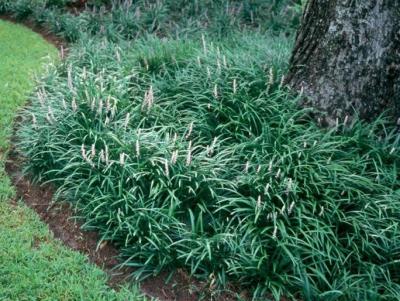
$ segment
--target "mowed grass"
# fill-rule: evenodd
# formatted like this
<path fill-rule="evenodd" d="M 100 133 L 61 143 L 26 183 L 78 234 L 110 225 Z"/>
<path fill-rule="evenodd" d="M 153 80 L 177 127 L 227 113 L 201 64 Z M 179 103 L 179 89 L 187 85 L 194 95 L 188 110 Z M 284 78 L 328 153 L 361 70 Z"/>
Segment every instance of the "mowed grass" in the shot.
<path fill-rule="evenodd" d="M 0 300 L 143 300 L 138 294 L 135 288 L 123 287 L 118 293 L 106 285 L 107 278 L 104 272 L 88 262 L 86 257 L 78 252 L 74 252 L 62 246 L 60 242 L 54 240 L 46 225 L 41 222 L 36 214 L 21 203 L 14 205 L 8 202 L 14 195 L 14 191 L 4 171 L 5 158 L 10 144 L 10 136 L 12 129 L 12 122 L 19 107 L 23 105 L 34 84 L 33 74 L 40 71 L 46 61 L 53 59 L 57 56 L 57 50 L 43 40 L 40 36 L 21 26 L 0 20 L 0 160 Z"/>
<path fill-rule="evenodd" d="M 16 25 L 0 20 L 0 119 L 0 201 L 4 201 L 12 196 L 13 192 L 8 179 L 4 173 L 4 163 L 9 143 L 9 139 L 12 129 L 12 123 L 15 113 L 19 106 L 23 104 L 34 84 L 33 77 L 34 71 L 38 71 L 43 62 L 51 57 L 55 57 L 57 52 L 55 48 L 50 45 L 28 30 L 21 26 Z"/>
<path fill-rule="evenodd" d="M 144 300 L 139 297 L 135 288 L 124 287 L 118 293 L 106 286 L 106 274 L 94 265 L 88 263 L 86 257 L 79 253 L 69 250 L 53 239 L 49 233 L 48 228 L 42 223 L 34 212 L 21 204 L 15 206 L 2 202 L 0 208 L 0 300 L 89 300 Z"/>

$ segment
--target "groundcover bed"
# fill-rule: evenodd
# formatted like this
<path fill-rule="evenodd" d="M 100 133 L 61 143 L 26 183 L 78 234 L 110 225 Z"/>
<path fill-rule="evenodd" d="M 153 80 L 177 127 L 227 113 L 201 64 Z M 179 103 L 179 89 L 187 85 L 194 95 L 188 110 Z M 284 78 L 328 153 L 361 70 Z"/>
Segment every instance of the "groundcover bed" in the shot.
<path fill-rule="evenodd" d="M 15 116 L 16 110 L 25 103 L 27 96 L 33 87 L 33 73 L 42 71 L 44 63 L 57 58 L 57 49 L 48 43 L 38 35 L 23 26 L 0 20 L 0 84 L 1 88 L 0 93 L 0 300 L 40 300 L 44 301 L 63 300 L 81 300 L 83 295 L 87 301 L 113 300 L 144 300 L 140 296 L 136 287 L 131 283 L 118 287 L 118 292 L 106 284 L 108 279 L 106 273 L 88 262 L 87 257 L 64 246 L 49 231 L 49 227 L 40 220 L 38 215 L 21 201 L 20 196 L 28 204 L 33 198 L 39 207 L 46 207 L 43 211 L 47 214 L 52 214 L 61 203 L 54 204 L 49 211 L 44 204 L 47 196 L 44 188 L 29 184 L 29 180 L 21 179 L 21 169 L 10 170 L 14 153 L 10 141 L 13 124 L 12 120 Z M 30 188 L 20 194 L 19 188 L 25 185 Z M 67 219 L 64 209 L 61 214 L 62 218 Z M 57 226 L 62 227 L 62 221 L 57 220 Z M 10 183 L 13 177 L 15 187 Z"/>
<path fill-rule="evenodd" d="M 284 77 L 293 39 L 287 24 L 273 21 L 287 11 L 289 3 L 282 1 L 268 22 L 255 25 L 262 17 L 257 9 L 273 1 L 247 2 L 255 10 L 248 14 L 239 14 L 238 2 L 216 1 L 195 2 L 200 8 L 184 1 L 175 7 L 175 1 L 133 2 L 125 1 L 101 8 L 92 8 L 75 15 L 48 6 L 41 19 L 33 8 L 27 14 L 73 41 L 68 58 L 57 66 L 49 66 L 46 76 L 39 80 L 29 106 L 21 114 L 23 121 L 18 133 L 18 147 L 26 159 L 26 171 L 39 183 L 53 183 L 57 188 L 57 197 L 71 201 L 85 221 L 85 228 L 98 230 L 103 241 L 111 241 L 120 248 L 125 265 L 137 268 L 135 274 L 139 278 L 180 268 L 208 282 L 211 291 L 232 287 L 250 289 L 254 298 L 297 298 L 307 300 L 398 300 L 400 296 L 400 234 L 399 230 L 400 200 L 397 166 L 399 162 L 397 131 L 382 117 L 368 124 L 346 119 L 327 129 L 320 128 L 311 118 L 310 110 L 297 108 L 298 98 L 285 88 Z M 21 16 L 18 6 L 3 0 L 3 9 Z M 216 13 L 210 16 L 206 14 L 212 7 Z M 174 14 L 181 6 L 183 15 Z M 59 21 L 53 22 L 51 16 L 57 16 Z"/>

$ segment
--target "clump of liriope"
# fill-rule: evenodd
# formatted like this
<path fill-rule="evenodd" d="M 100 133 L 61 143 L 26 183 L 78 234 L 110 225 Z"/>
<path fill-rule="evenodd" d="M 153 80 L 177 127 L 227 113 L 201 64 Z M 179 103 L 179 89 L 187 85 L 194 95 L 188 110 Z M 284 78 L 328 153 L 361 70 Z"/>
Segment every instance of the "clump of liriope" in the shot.
<path fill-rule="evenodd" d="M 271 294 L 277 300 L 283 295 L 308 300 L 393 300 L 399 299 L 400 219 L 400 198 L 397 171 L 399 160 L 397 131 L 386 126 L 384 118 L 368 125 L 342 117 L 332 129 L 321 129 L 308 117 L 310 112 L 296 108 L 296 99 L 285 90 L 282 77 L 288 57 L 289 41 L 250 33 L 246 36 L 212 44 L 205 35 L 198 41 L 187 42 L 153 38 L 115 44 L 103 40 L 87 42 L 72 50 L 70 57 L 60 67 L 50 69 L 48 76 L 39 84 L 31 105 L 23 114 L 23 125 L 19 133 L 21 150 L 26 157 L 27 170 L 38 180 L 57 184 L 59 195 L 74 203 L 86 222 L 86 228 L 99 230 L 103 240 L 111 240 L 121 248 L 126 265 L 138 267 L 136 275 L 140 277 L 182 266 L 198 277 L 208 280 L 212 291 L 234 282 L 253 289 L 255 297 Z"/>
<path fill-rule="evenodd" d="M 10 14 L 21 20 L 29 19 L 42 25 L 69 41 L 75 42 L 88 36 L 106 37 L 110 40 L 133 39 L 150 34 L 161 36 L 185 37 L 197 35 L 204 30 L 214 36 L 221 37 L 228 36 L 241 29 L 252 29 L 260 31 L 291 32 L 298 25 L 301 14 L 298 4 L 291 0 L 272 1 L 260 0 L 233 1 L 223 0 L 191 1 L 181 0 L 144 0 L 136 1 L 128 0 L 88 1 L 84 9 L 78 13 L 74 12 L 71 6 L 76 1 L 30 0 L 0 0 L 0 13 Z"/>

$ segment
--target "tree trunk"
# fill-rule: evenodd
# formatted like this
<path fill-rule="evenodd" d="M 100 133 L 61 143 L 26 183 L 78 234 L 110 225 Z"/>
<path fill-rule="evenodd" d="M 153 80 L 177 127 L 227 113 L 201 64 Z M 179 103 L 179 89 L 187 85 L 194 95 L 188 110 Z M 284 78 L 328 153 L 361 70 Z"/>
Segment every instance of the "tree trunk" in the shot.
<path fill-rule="evenodd" d="M 295 47 L 291 60 L 287 83 L 296 90 L 303 90 L 305 98 L 302 102 L 303 106 L 316 108 L 318 112 L 323 113 L 325 123 L 329 125 L 356 115 L 365 120 L 372 120 L 385 111 L 397 119 L 400 115 L 400 0 L 309 0 L 306 6 L 301 27 L 298 32 Z"/>

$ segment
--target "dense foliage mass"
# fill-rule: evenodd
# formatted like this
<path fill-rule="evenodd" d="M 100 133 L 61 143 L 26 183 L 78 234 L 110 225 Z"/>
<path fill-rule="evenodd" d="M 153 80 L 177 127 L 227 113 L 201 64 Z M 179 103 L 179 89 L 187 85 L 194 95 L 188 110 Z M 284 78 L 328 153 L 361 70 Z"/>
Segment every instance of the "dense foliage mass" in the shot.
<path fill-rule="evenodd" d="M 287 31 L 298 25 L 301 7 L 292 0 L 243 0 L 151 0 L 99 1 L 93 0 L 87 2 L 94 4 L 85 10 L 79 10 L 73 5 L 80 1 L 68 0 L 0 0 L 0 13 L 10 12 L 18 19 L 24 19 L 30 16 L 34 18 L 36 22 L 43 24 L 69 41 L 75 41 L 82 38 L 83 33 L 104 36 L 115 41 L 121 38 L 133 39 L 148 33 L 155 34 L 159 36 L 179 36 L 185 38 L 199 32 L 207 31 L 210 35 L 225 36 L 239 29 L 249 28 L 259 31 Z M 108 6 L 100 6 L 103 1 Z"/>
<path fill-rule="evenodd" d="M 310 112 L 296 108 L 296 99 L 283 87 L 281 78 L 285 71 L 291 44 L 291 38 L 275 37 L 263 30 L 238 29 L 233 22 L 226 33 L 219 32 L 218 16 L 209 19 L 210 23 L 199 29 L 184 23 L 189 19 L 175 20 L 173 13 L 162 23 L 154 16 L 148 16 L 151 26 L 128 27 L 135 13 L 126 1 L 125 6 L 113 6 L 110 11 L 87 11 L 76 17 L 64 14 L 63 22 L 86 30 L 54 28 L 65 36 L 76 35 L 77 42 L 72 48 L 67 60 L 58 67 L 50 67 L 47 77 L 40 81 L 30 107 L 23 113 L 23 126 L 19 132 L 20 148 L 27 158 L 27 170 L 38 180 L 57 184 L 59 195 L 73 202 L 86 221 L 86 227 L 100 231 L 103 240 L 111 240 L 121 248 L 126 265 L 138 267 L 137 276 L 144 276 L 161 271 L 183 267 L 202 279 L 208 279 L 211 289 L 223 287 L 230 283 L 253 288 L 254 296 L 272 294 L 277 299 L 284 295 L 310 300 L 398 300 L 400 296 L 400 228 L 400 198 L 397 168 L 399 161 L 397 129 L 388 128 L 383 118 L 368 125 L 346 118 L 331 129 L 321 129 L 308 117 Z M 234 3 L 226 1 L 204 1 L 204 6 L 211 12 L 212 5 Z M 189 7 L 197 1 L 182 1 L 182 7 Z M 278 5 L 278 1 L 248 1 Z M 79 19 L 85 26 L 74 24 Z M 158 12 L 154 3 L 152 13 Z M 102 18 L 88 18 L 94 14 Z M 268 28 L 267 20 L 261 27 Z"/>

